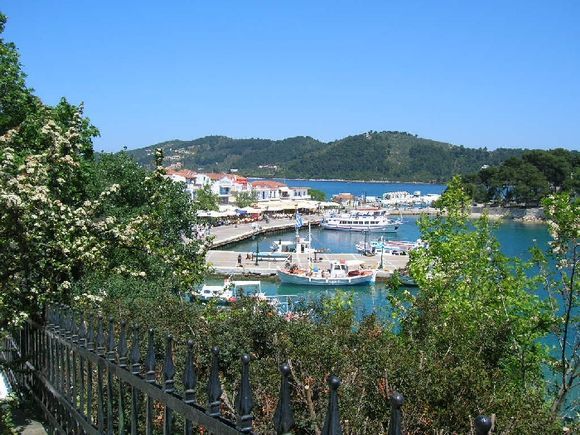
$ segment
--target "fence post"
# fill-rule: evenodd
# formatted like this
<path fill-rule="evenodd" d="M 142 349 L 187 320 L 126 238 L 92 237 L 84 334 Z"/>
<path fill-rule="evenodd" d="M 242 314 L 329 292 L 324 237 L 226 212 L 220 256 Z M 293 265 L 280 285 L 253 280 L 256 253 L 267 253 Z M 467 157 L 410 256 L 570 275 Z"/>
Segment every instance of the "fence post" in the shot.
<path fill-rule="evenodd" d="M 253 406 L 253 401 L 249 375 L 249 369 L 250 357 L 248 354 L 244 354 L 241 358 L 242 364 L 240 389 L 236 398 L 235 405 L 238 415 L 238 428 L 241 432 L 248 433 L 252 431 L 252 417 L 251 413 Z"/>
<path fill-rule="evenodd" d="M 210 376 L 207 389 L 208 393 L 208 414 L 213 417 L 216 417 L 220 415 L 220 411 L 222 390 L 219 378 L 219 349 L 217 346 L 212 348 L 212 356 Z"/>
<path fill-rule="evenodd" d="M 290 366 L 286 363 L 280 364 L 281 379 L 281 383 L 278 403 L 274 415 L 274 425 L 277 435 L 289 434 L 294 427 L 295 423 L 293 412 L 291 405 L 291 399 L 289 379 L 290 371 Z"/>
<path fill-rule="evenodd" d="M 120 337 L 117 351 L 118 355 L 118 362 L 121 369 L 127 370 L 128 351 L 127 342 L 126 321 L 121 321 Z M 125 400 L 124 385 L 123 381 L 119 378 L 119 399 L 118 403 L 119 425 L 119 433 L 124 435 L 125 431 Z"/>
<path fill-rule="evenodd" d="M 197 382 L 197 377 L 193 361 L 193 341 L 189 340 L 187 344 L 188 348 L 186 357 L 185 368 L 183 376 L 184 394 L 184 402 L 189 405 L 195 404 L 195 389 Z M 193 430 L 191 421 L 186 419 L 184 433 L 186 435 L 192 435 Z"/>
<path fill-rule="evenodd" d="M 92 424 L 92 414 L 93 392 L 93 383 L 92 381 L 93 365 L 90 359 L 87 362 L 87 420 L 89 424 Z M 93 352 L 95 348 L 94 316 L 91 316 L 89 320 L 87 336 L 87 351 Z"/>
<path fill-rule="evenodd" d="M 99 315 L 98 322 L 98 327 L 96 341 L 96 353 L 100 358 L 97 364 L 97 419 L 98 429 L 100 433 L 104 433 L 104 402 L 103 379 L 103 366 L 102 361 L 105 357 L 105 339 L 103 329 L 103 317 Z"/>
<path fill-rule="evenodd" d="M 401 408 L 404 402 L 404 398 L 399 392 L 394 392 L 390 397 L 390 401 L 391 411 L 389 425 L 388 435 L 402 435 L 402 412 Z"/>
<path fill-rule="evenodd" d="M 79 405 L 78 401 L 79 391 L 77 372 L 77 356 L 78 352 L 77 349 L 79 346 L 79 325 L 77 324 L 77 320 L 78 316 L 76 312 L 71 310 L 71 340 L 72 344 L 71 351 L 71 381 L 71 390 L 72 404 L 75 409 L 79 409 Z"/>
<path fill-rule="evenodd" d="M 140 360 L 141 356 L 140 351 L 140 342 L 139 329 L 136 324 L 133 328 L 133 334 L 131 354 L 131 373 L 136 376 L 138 376 L 140 372 Z M 139 397 L 139 392 L 136 386 L 131 385 L 131 435 L 137 435 L 138 425 Z"/>
<path fill-rule="evenodd" d="M 321 435 L 342 435 L 342 429 L 340 421 L 340 415 L 338 401 L 338 393 L 337 391 L 341 383 L 341 379 L 333 375 L 328 378 L 328 382 L 330 389 L 330 394 L 327 413 Z"/>
<path fill-rule="evenodd" d="M 113 435 L 113 390 L 114 392 L 113 383 L 113 375 L 111 370 L 107 366 L 107 432 L 109 435 Z M 107 354 L 107 362 L 114 364 L 116 359 L 115 350 L 116 346 L 114 332 L 114 321 L 112 317 L 110 317 L 108 327 Z"/>
<path fill-rule="evenodd" d="M 85 378 L 84 359 L 82 355 L 79 355 L 79 408 L 82 415 L 86 415 L 85 412 L 85 398 L 86 394 L 85 387 Z M 79 323 L 79 330 L 78 334 L 79 338 L 79 347 L 85 349 L 86 349 L 87 345 L 87 331 L 84 316 L 81 312 Z"/>
<path fill-rule="evenodd" d="M 172 335 L 168 335 L 166 339 L 166 348 L 164 364 L 164 392 L 170 394 L 174 392 L 174 385 L 175 367 L 173 359 L 173 339 Z M 164 411 L 164 435 L 172 435 L 172 409 L 166 405 Z"/>
<path fill-rule="evenodd" d="M 148 350 L 145 363 L 146 371 L 145 378 L 148 383 L 152 384 L 156 384 L 155 375 L 155 361 L 154 333 L 153 329 L 149 329 L 148 334 Z M 146 435 L 153 435 L 153 399 L 147 394 L 146 405 Z"/>
<path fill-rule="evenodd" d="M 489 417 L 484 415 L 479 415 L 475 420 L 475 427 L 476 435 L 488 435 L 490 431 L 492 426 L 492 422 L 490 418 Z"/>

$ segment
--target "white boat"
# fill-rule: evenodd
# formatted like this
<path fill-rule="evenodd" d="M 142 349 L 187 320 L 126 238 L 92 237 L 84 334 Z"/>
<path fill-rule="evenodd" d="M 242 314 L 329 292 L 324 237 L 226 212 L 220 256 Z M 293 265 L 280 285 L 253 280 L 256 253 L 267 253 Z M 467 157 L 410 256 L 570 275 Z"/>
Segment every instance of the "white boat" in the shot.
<path fill-rule="evenodd" d="M 328 269 L 321 270 L 316 266 L 312 267 L 311 270 L 303 270 L 294 265 L 288 268 L 278 269 L 277 274 L 282 283 L 315 286 L 348 286 L 374 283 L 376 278 L 376 270 L 364 269 L 361 267 L 363 263 L 356 260 L 346 261 L 342 260 L 340 261 L 331 261 Z"/>
<path fill-rule="evenodd" d="M 309 237 L 305 238 L 301 237 L 297 234 L 294 240 L 282 240 L 274 241 L 271 246 L 272 253 L 277 254 L 285 254 L 289 255 L 294 254 L 313 254 L 317 252 L 311 245 L 311 240 L 310 225 L 309 228 Z"/>
<path fill-rule="evenodd" d="M 236 301 L 238 297 L 242 294 L 258 298 L 259 299 L 265 298 L 265 294 L 261 290 L 261 281 L 233 281 L 228 278 L 226 278 L 223 285 L 203 285 L 199 291 L 193 291 L 191 295 L 205 301 L 215 300 L 221 303 L 230 303 Z"/>
<path fill-rule="evenodd" d="M 376 208 L 372 209 L 361 209 L 353 210 L 348 213 L 326 215 L 321 223 L 322 228 L 332 230 L 372 232 L 377 232 L 392 233 L 397 232 L 399 228 L 403 223 L 402 218 L 393 219 L 389 217 L 389 212 L 383 209 Z"/>
<path fill-rule="evenodd" d="M 389 241 L 381 239 L 369 242 L 365 241 L 358 242 L 355 246 L 358 252 L 363 253 L 369 253 L 372 255 L 381 253 L 388 255 L 409 255 L 409 252 L 417 247 L 422 246 L 422 243 L 420 239 L 415 242 L 407 241 Z"/>

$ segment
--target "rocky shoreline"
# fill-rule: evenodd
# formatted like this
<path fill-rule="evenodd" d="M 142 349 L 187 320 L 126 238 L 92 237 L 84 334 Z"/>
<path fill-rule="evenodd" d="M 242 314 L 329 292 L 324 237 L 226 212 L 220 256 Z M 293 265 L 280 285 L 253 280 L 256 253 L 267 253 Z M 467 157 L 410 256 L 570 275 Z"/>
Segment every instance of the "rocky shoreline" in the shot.
<path fill-rule="evenodd" d="M 481 218 L 485 212 L 488 216 L 492 220 L 508 219 L 527 224 L 541 224 L 545 223 L 545 216 L 542 207 L 532 208 L 518 208 L 496 207 L 488 207 L 472 206 L 470 213 L 470 217 L 474 219 Z M 424 208 L 413 208 L 400 210 L 401 215 L 418 215 L 423 214 L 434 215 L 437 213 L 437 209 L 430 207 Z"/>

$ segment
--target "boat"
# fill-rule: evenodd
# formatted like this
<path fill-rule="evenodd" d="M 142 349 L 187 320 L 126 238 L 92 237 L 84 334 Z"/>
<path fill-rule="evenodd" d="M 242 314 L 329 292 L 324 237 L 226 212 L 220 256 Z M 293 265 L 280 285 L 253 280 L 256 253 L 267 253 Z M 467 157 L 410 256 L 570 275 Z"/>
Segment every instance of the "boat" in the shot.
<path fill-rule="evenodd" d="M 356 209 L 349 212 L 340 214 L 334 213 L 325 216 L 320 225 L 323 229 L 334 230 L 351 231 L 372 232 L 395 233 L 403 223 L 402 217 L 393 220 L 389 215 L 389 211 L 378 208 L 368 208 L 366 209 Z"/>
<path fill-rule="evenodd" d="M 261 281 L 233 281 L 228 278 L 226 278 L 223 285 L 210 285 L 204 284 L 199 291 L 192 291 L 192 296 L 206 302 L 209 301 L 216 301 L 222 304 L 226 304 L 234 302 L 243 294 L 260 299 L 264 299 L 265 295 L 261 289 Z"/>
<path fill-rule="evenodd" d="M 280 239 L 272 243 L 271 248 L 272 254 L 285 255 L 287 256 L 293 254 L 309 254 L 311 255 L 319 252 L 312 248 L 312 240 L 311 235 L 310 224 L 309 227 L 308 238 L 300 237 L 297 231 L 294 240 L 284 240 Z"/>
<path fill-rule="evenodd" d="M 368 284 L 374 283 L 376 279 L 376 270 L 362 268 L 363 262 L 356 260 L 345 261 L 344 259 L 337 261 L 330 261 L 328 269 L 321 270 L 316 266 L 311 267 L 307 270 L 301 269 L 296 265 L 292 265 L 287 268 L 282 268 L 277 271 L 277 275 L 282 283 L 291 284 L 317 286 L 346 286 Z"/>
<path fill-rule="evenodd" d="M 358 252 L 367 255 L 374 255 L 380 253 L 388 255 L 409 255 L 410 251 L 422 245 L 422 243 L 420 239 L 414 242 L 410 241 L 389 241 L 382 238 L 375 241 L 367 242 L 365 236 L 365 240 L 354 245 Z"/>

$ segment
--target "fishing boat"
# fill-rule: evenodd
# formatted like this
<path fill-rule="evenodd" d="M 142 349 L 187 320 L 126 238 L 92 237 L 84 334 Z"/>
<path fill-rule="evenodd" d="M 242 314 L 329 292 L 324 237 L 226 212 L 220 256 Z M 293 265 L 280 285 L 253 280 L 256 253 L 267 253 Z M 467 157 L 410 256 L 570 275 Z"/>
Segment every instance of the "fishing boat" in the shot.
<path fill-rule="evenodd" d="M 199 291 L 192 291 L 192 296 L 203 301 L 216 301 L 221 304 L 226 304 L 235 302 L 238 298 L 242 294 L 261 299 L 265 298 L 265 294 L 261 290 L 261 281 L 234 281 L 226 278 L 223 285 L 203 285 Z"/>
<path fill-rule="evenodd" d="M 322 228 L 330 230 L 372 232 L 395 233 L 403 223 L 402 217 L 395 219 L 391 218 L 387 210 L 376 208 L 369 208 L 365 209 L 359 209 L 353 210 L 348 213 L 344 213 L 340 214 L 334 213 L 325 216 L 323 220 L 320 224 Z"/>
<path fill-rule="evenodd" d="M 376 270 L 362 268 L 363 262 L 356 260 L 345 261 L 346 260 L 330 261 L 328 269 L 319 269 L 318 266 L 309 267 L 308 270 L 301 269 L 296 265 L 292 265 L 287 268 L 282 268 L 277 271 L 277 275 L 282 283 L 291 284 L 317 286 L 346 286 L 368 284 L 374 283 L 376 278 Z"/>

